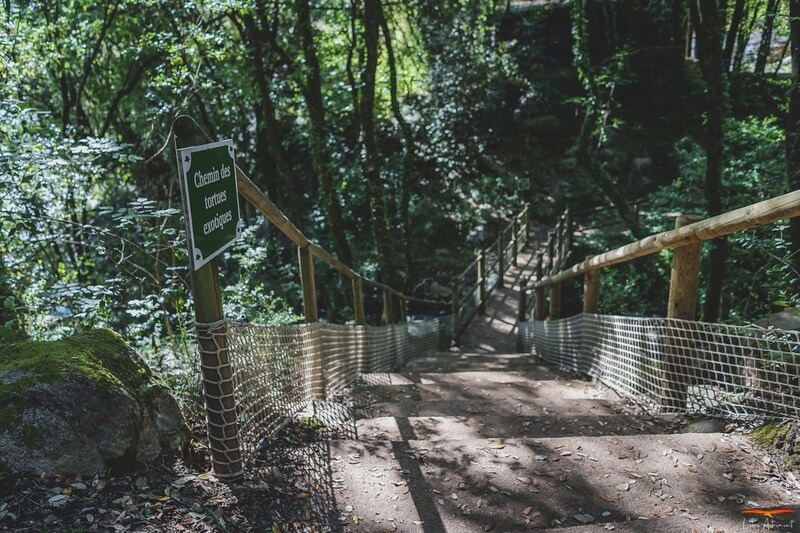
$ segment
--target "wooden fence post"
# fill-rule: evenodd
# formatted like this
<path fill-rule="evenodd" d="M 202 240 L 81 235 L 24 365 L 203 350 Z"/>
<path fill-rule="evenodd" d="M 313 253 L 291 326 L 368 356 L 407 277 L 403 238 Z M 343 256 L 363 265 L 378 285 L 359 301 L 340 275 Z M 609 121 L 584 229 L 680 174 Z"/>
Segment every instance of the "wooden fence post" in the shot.
<path fill-rule="evenodd" d="M 383 292 L 383 319 L 384 325 L 391 325 L 395 323 L 393 308 L 393 301 L 391 291 L 384 289 Z"/>
<path fill-rule="evenodd" d="M 675 248 L 673 254 L 667 317 L 685 320 L 695 320 L 698 290 L 702 241 Z M 692 361 L 693 351 L 690 345 L 691 339 L 686 337 L 685 332 L 668 327 L 666 341 L 664 406 L 674 410 L 685 410 L 689 374 Z M 700 217 L 680 215 L 676 219 L 676 229 L 700 220 Z"/>
<path fill-rule="evenodd" d="M 363 280 L 359 277 L 352 278 L 352 284 L 355 320 L 356 325 L 362 326 L 366 324 L 365 312 L 364 311 L 363 288 Z"/>
<path fill-rule="evenodd" d="M 504 232 L 501 228 L 498 234 L 497 243 L 498 267 L 498 278 L 497 287 L 502 288 L 504 287 L 505 259 L 503 236 Z"/>
<path fill-rule="evenodd" d="M 518 240 L 519 228 L 519 221 L 518 216 L 515 216 L 512 222 L 512 265 L 516 267 L 518 266 L 519 238 Z"/>
<path fill-rule="evenodd" d="M 546 311 L 546 291 L 544 287 L 537 287 L 535 290 L 535 299 L 534 320 L 541 321 L 545 319 Z M 543 277 L 544 265 L 543 252 L 539 252 L 537 257 L 536 276 L 536 280 L 537 282 L 541 281 Z"/>
<path fill-rule="evenodd" d="M 408 315 L 407 302 L 406 298 L 400 297 L 400 313 L 399 322 L 403 323 L 407 322 Z"/>
<path fill-rule="evenodd" d="M 315 275 L 313 262 L 313 258 L 310 247 L 307 245 L 298 247 L 298 252 L 301 280 L 301 284 L 305 322 L 310 323 L 317 322 L 319 318 L 315 285 Z"/>
<path fill-rule="evenodd" d="M 461 327 L 460 312 L 460 286 L 459 279 L 456 277 L 453 282 L 452 291 L 452 301 L 453 331 L 453 337 L 457 343 Z"/>
<path fill-rule="evenodd" d="M 518 317 L 518 322 L 526 322 L 527 316 L 527 279 L 522 277 L 520 284 L 519 302 Z"/>
<path fill-rule="evenodd" d="M 211 332 L 208 325 L 224 320 L 219 273 L 218 259 L 214 258 L 197 270 L 191 270 L 192 289 L 194 297 L 195 317 L 198 328 L 198 341 L 200 354 L 204 396 L 206 408 L 209 445 L 214 473 L 223 479 L 238 479 L 244 474 L 237 422 L 232 369 L 228 347 L 227 330 L 225 324 Z M 208 142 L 189 117 L 180 117 L 174 124 L 176 149 Z"/>
<path fill-rule="evenodd" d="M 298 254 L 300 269 L 304 314 L 306 323 L 313 324 L 319 321 L 315 282 L 315 273 L 310 246 L 298 246 Z M 325 399 L 325 387 L 324 364 L 321 341 L 313 345 L 309 359 L 309 366 L 307 370 L 307 388 L 311 399 Z"/>
<path fill-rule="evenodd" d="M 482 250 L 478 253 L 477 272 L 478 294 L 478 313 L 484 314 L 486 309 L 486 257 L 484 251 Z"/>
<path fill-rule="evenodd" d="M 561 318 L 561 283 L 552 283 L 549 288 L 549 309 L 550 319 L 553 320 Z"/>
<path fill-rule="evenodd" d="M 588 270 L 584 275 L 584 285 L 583 289 L 584 293 L 583 302 L 583 312 L 589 314 L 595 314 L 598 312 L 599 302 L 599 294 L 600 278 L 602 269 L 598 268 L 599 269 Z"/>

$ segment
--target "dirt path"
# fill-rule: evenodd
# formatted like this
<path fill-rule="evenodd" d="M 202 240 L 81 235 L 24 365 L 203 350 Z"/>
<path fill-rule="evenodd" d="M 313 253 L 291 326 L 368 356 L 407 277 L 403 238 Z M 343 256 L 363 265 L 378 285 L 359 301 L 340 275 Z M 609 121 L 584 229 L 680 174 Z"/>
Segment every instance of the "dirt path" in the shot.
<path fill-rule="evenodd" d="M 722 532 L 762 530 L 769 521 L 778 531 L 800 531 L 794 511 L 768 517 L 741 513 L 748 508 L 784 506 L 793 510 L 799 498 L 779 481 L 770 460 L 754 449 L 745 435 L 720 433 L 681 433 L 682 419 L 649 417 L 600 384 L 584 381 L 544 364 L 529 354 L 514 353 L 519 275 L 529 275 L 529 268 L 512 268 L 506 275 L 506 289 L 498 289 L 489 300 L 486 315 L 478 316 L 463 337 L 460 349 L 417 358 L 400 373 L 392 374 L 368 388 L 373 407 L 357 422 L 358 440 L 338 440 L 331 446 L 334 495 L 340 523 L 345 531 L 458 532 L 551 530 L 555 531 Z"/>

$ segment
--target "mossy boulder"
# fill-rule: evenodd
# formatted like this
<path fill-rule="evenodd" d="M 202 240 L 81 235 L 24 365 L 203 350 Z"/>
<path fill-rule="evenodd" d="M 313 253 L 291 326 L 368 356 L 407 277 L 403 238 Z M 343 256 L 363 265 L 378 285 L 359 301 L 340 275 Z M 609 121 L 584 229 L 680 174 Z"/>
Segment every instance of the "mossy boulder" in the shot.
<path fill-rule="evenodd" d="M 56 341 L 23 341 L 0 348 L 0 464 L 13 473 L 77 473 L 85 475 L 100 474 L 109 469 L 125 470 L 141 462 L 150 462 L 166 450 L 180 450 L 188 436 L 188 430 L 179 407 L 167 388 L 142 359 L 120 336 L 109 330 L 97 330 Z"/>

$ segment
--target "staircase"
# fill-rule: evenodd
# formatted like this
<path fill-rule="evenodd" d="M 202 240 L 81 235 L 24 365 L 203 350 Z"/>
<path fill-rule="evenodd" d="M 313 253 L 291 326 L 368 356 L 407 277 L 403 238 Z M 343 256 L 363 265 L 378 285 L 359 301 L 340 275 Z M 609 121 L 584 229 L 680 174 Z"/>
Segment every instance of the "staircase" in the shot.
<path fill-rule="evenodd" d="M 780 484 L 763 452 L 755 450 L 745 435 L 723 433 L 724 423 L 691 424 L 718 432 L 680 432 L 685 421 L 671 417 L 651 418 L 601 384 L 585 381 L 540 362 L 531 354 L 514 353 L 515 293 L 520 277 L 530 273 L 516 266 L 506 272 L 505 288 L 494 291 L 485 314 L 477 317 L 463 337 L 461 349 L 427 355 L 410 362 L 401 373 L 373 376 L 361 393 L 367 396 L 371 407 L 357 423 L 358 440 L 336 440 L 331 447 L 333 488 L 339 521 L 343 531 L 385 532 L 596 531 L 664 532 L 669 531 L 725 532 L 761 529 L 770 520 L 777 530 L 791 530 L 792 513 L 766 517 L 740 513 L 744 508 L 786 506 L 797 502 L 797 496 Z"/>

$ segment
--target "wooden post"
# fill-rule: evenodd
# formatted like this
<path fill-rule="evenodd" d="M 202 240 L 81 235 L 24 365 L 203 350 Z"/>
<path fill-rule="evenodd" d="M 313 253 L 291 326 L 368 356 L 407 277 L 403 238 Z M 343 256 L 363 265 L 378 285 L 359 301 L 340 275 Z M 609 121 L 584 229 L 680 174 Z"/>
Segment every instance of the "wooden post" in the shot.
<path fill-rule="evenodd" d="M 584 275 L 584 287 L 583 308 L 583 312 L 589 314 L 595 314 L 598 312 L 599 300 L 599 293 L 600 277 L 602 269 L 597 268 L 587 271 Z"/>
<path fill-rule="evenodd" d="M 390 325 L 395 323 L 393 308 L 393 301 L 391 291 L 384 289 L 383 292 L 383 321 L 384 325 Z"/>
<path fill-rule="evenodd" d="M 518 322 L 526 322 L 527 316 L 527 279 L 522 277 L 520 284 L 519 302 L 518 317 Z"/>
<path fill-rule="evenodd" d="M 400 301 L 400 312 L 399 323 L 403 323 L 407 322 L 408 317 L 407 300 L 401 296 Z"/>
<path fill-rule="evenodd" d="M 538 287 L 535 289 L 534 314 L 534 319 L 540 321 L 545 320 L 546 310 L 546 293 L 544 287 Z M 537 257 L 536 274 L 536 278 L 537 282 L 542 280 L 544 265 L 543 252 L 539 252 Z"/>
<path fill-rule="evenodd" d="M 460 312 L 460 286 L 459 279 L 455 278 L 453 282 L 452 291 L 452 296 L 453 338 L 457 342 L 461 327 Z"/>
<path fill-rule="evenodd" d="M 561 314 L 561 283 L 555 283 L 549 286 L 549 312 L 551 320 L 559 319 Z"/>
<path fill-rule="evenodd" d="M 315 282 L 315 274 L 310 245 L 298 247 L 298 254 L 300 270 L 304 314 L 306 323 L 312 324 L 319 321 Z M 312 347 L 306 376 L 308 393 L 311 399 L 325 399 L 326 394 L 325 390 L 326 386 L 324 372 L 324 363 L 321 343 L 315 343 Z"/>
<path fill-rule="evenodd" d="M 366 324 L 365 312 L 364 311 L 363 288 L 363 281 L 361 277 L 352 278 L 352 284 L 355 320 L 356 325 L 362 326 Z"/>
<path fill-rule="evenodd" d="M 315 285 L 315 278 L 314 267 L 310 247 L 307 245 L 298 247 L 298 253 L 300 269 L 304 313 L 306 323 L 318 322 L 318 310 Z"/>
<path fill-rule="evenodd" d="M 697 301 L 702 243 L 698 242 L 674 249 L 673 255 L 667 316 L 671 318 L 686 320 L 695 320 Z M 693 355 L 689 340 L 682 336 L 680 330 L 670 330 L 666 338 L 664 406 L 672 410 L 685 410 L 688 381 Z M 676 219 L 676 229 L 700 220 L 700 217 L 680 215 Z"/>
<path fill-rule="evenodd" d="M 497 287 L 501 288 L 505 287 L 504 286 L 505 262 L 505 258 L 503 236 L 503 230 L 501 229 L 498 234 L 497 243 L 498 265 L 498 278 Z"/>
<path fill-rule="evenodd" d="M 218 262 L 216 257 L 191 274 L 203 383 L 203 389 L 206 408 L 209 445 L 214 473 L 223 479 L 239 479 L 243 473 L 243 468 L 237 421 L 233 382 L 233 373 L 229 355 L 226 325 L 221 325 L 211 332 L 209 325 L 224 320 Z M 189 117 L 181 117 L 174 123 L 175 145 L 176 149 L 208 142 Z"/>
<path fill-rule="evenodd" d="M 512 222 L 512 253 L 513 251 L 512 259 L 512 263 L 514 267 L 518 267 L 518 254 L 519 250 L 518 243 L 519 224 L 517 216 L 515 216 Z"/>
<path fill-rule="evenodd" d="M 478 313 L 484 314 L 486 309 L 486 259 L 484 251 L 482 249 L 478 255 L 477 272 L 478 294 Z"/>
<path fill-rule="evenodd" d="M 548 238 L 546 244 L 547 256 L 548 254 L 547 264 L 544 270 L 550 275 L 554 272 L 555 268 L 555 232 L 551 230 L 548 234 Z"/>

